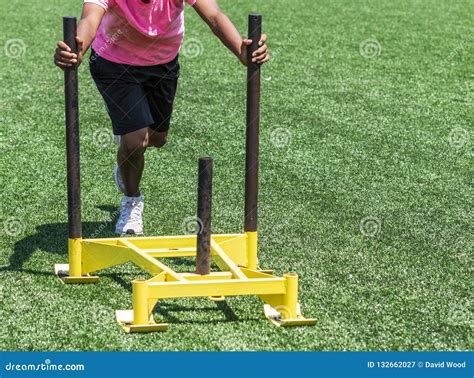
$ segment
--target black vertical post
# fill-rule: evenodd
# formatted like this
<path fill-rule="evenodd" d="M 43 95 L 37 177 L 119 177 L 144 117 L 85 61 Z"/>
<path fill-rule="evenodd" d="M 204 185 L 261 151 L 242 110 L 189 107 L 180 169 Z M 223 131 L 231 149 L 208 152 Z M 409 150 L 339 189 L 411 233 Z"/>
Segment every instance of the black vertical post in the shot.
<path fill-rule="evenodd" d="M 248 46 L 247 55 L 247 91 L 246 124 L 246 163 L 245 167 L 246 171 L 245 178 L 245 214 L 244 231 L 257 232 L 258 192 L 259 149 L 259 132 L 260 110 L 260 64 L 252 62 L 252 55 L 257 48 L 261 37 L 262 21 L 262 16 L 259 14 L 249 14 L 248 38 L 252 40 L 252 44 Z"/>
<path fill-rule="evenodd" d="M 79 135 L 78 84 L 77 65 L 64 69 L 65 89 L 66 136 L 67 174 L 68 212 L 68 228 L 69 238 L 80 238 L 82 235 L 81 212 L 80 181 L 80 158 Z M 71 49 L 73 53 L 78 53 L 76 42 L 77 22 L 75 17 L 63 17 L 63 23 L 64 41 Z"/>
<path fill-rule="evenodd" d="M 199 224 L 197 238 L 196 273 L 203 275 L 210 273 L 211 256 L 210 252 L 211 234 L 211 221 L 212 199 L 212 176 L 213 160 L 209 157 L 204 157 L 199 159 L 198 176 L 198 192 L 197 215 Z"/>

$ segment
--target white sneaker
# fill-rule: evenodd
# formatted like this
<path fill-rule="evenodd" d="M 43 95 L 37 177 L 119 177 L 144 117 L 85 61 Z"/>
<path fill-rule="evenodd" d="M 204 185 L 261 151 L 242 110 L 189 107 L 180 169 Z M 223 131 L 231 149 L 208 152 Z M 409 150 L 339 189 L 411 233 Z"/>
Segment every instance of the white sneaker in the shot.
<path fill-rule="evenodd" d="M 142 196 L 136 197 L 129 197 L 124 195 L 122 198 L 119 218 L 116 224 L 115 233 L 118 234 L 134 234 L 136 235 L 143 234 L 143 214 L 144 204 Z"/>
<path fill-rule="evenodd" d="M 115 162 L 114 171 L 114 180 L 117 187 L 122 193 L 125 193 L 125 187 L 122 179 L 121 176 L 118 164 L 116 163 Z"/>

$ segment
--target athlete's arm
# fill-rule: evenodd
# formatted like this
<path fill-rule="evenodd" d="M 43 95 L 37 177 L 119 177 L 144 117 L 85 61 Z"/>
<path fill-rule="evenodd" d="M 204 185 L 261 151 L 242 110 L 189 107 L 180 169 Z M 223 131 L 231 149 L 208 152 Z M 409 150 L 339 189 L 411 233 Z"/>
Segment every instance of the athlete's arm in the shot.
<path fill-rule="evenodd" d="M 213 32 L 231 52 L 237 56 L 243 64 L 247 65 L 247 48 L 252 42 L 250 39 L 242 39 L 242 37 L 228 17 L 222 12 L 217 3 L 216 0 L 197 0 L 193 7 L 199 15 L 209 26 Z M 270 58 L 267 47 L 265 44 L 267 38 L 266 34 L 262 34 L 259 44 L 260 47 L 254 52 L 252 60 L 258 63 L 266 63 Z"/>

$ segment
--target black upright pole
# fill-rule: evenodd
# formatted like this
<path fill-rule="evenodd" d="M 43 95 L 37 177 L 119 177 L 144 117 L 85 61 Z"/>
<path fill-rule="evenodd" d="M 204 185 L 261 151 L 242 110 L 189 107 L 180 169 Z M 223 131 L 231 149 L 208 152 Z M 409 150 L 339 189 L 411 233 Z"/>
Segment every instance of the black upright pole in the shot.
<path fill-rule="evenodd" d="M 198 198 L 197 213 L 199 225 L 197 237 L 196 273 L 203 275 L 210 273 L 211 257 L 210 251 L 211 235 L 211 221 L 212 199 L 212 176 L 213 160 L 209 157 L 204 157 L 199 159 L 198 178 Z"/>
<path fill-rule="evenodd" d="M 245 196 L 245 214 L 244 231 L 257 232 L 258 208 L 258 181 L 259 159 L 259 131 L 260 109 L 260 64 L 252 62 L 252 55 L 257 48 L 261 37 L 262 21 L 262 16 L 259 14 L 249 14 L 248 38 L 252 40 L 252 44 L 248 47 L 247 54 L 247 85 L 246 142 L 246 153 Z"/>
<path fill-rule="evenodd" d="M 81 210 L 80 181 L 80 158 L 79 135 L 78 84 L 77 65 L 65 69 L 64 73 L 65 85 L 65 102 L 66 124 L 66 143 L 67 165 L 67 181 L 68 203 L 68 231 L 70 239 L 78 238 L 82 237 Z M 77 53 L 76 37 L 77 25 L 76 17 L 63 17 L 64 42 L 71 48 L 72 52 Z"/>

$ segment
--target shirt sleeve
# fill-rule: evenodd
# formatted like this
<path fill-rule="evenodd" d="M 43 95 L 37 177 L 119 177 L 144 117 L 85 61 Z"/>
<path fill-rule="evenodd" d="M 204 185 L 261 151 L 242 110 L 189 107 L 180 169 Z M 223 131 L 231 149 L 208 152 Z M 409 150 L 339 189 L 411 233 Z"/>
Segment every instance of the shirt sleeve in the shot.
<path fill-rule="evenodd" d="M 187 4 L 190 4 L 188 5 L 193 6 L 196 2 L 196 0 L 185 0 Z"/>
<path fill-rule="evenodd" d="M 114 0 L 84 0 L 84 3 L 92 3 L 100 6 L 106 10 L 107 11 L 112 4 L 113 4 Z M 197 0 L 193 0 L 195 1 Z"/>

